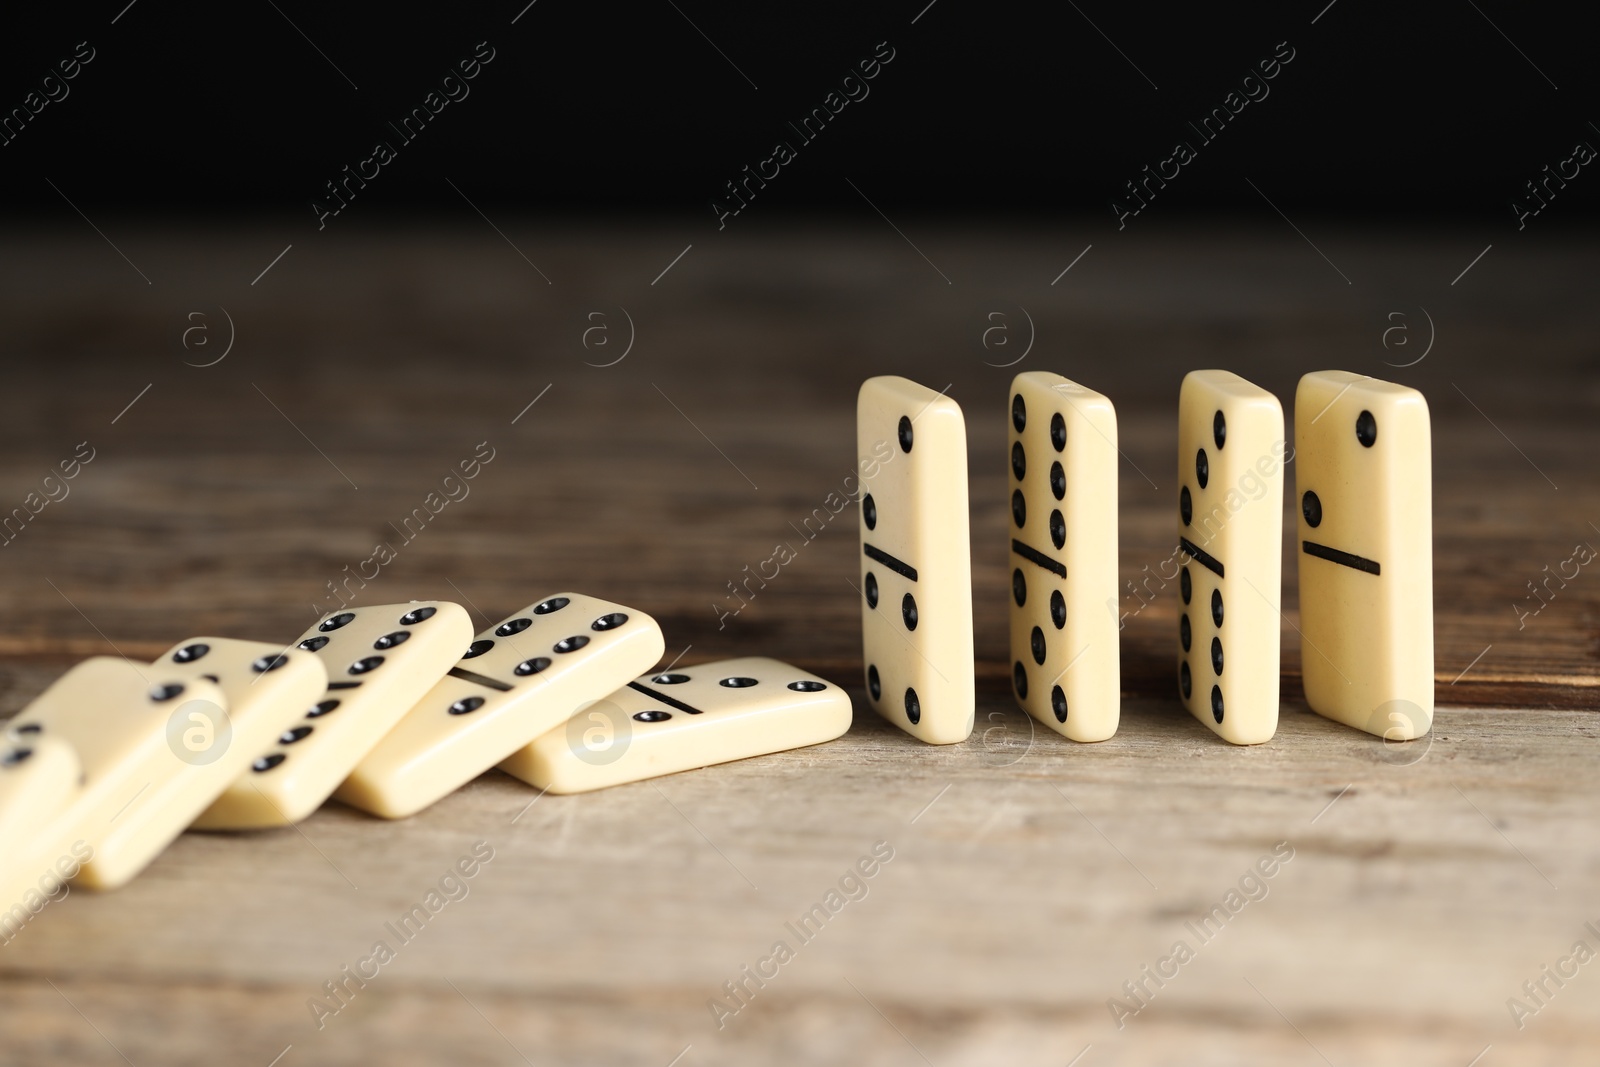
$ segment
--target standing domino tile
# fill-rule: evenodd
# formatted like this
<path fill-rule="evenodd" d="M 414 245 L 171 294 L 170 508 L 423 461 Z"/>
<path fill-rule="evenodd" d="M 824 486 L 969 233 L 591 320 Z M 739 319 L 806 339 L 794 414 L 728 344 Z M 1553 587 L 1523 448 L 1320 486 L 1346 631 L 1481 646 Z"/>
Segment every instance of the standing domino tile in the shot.
<path fill-rule="evenodd" d="M 1420 737 L 1431 729 L 1434 693 L 1430 415 L 1423 395 L 1414 389 L 1342 371 L 1305 374 L 1298 386 L 1295 405 L 1297 482 L 1300 499 L 1298 554 L 1303 683 L 1308 704 L 1321 715 L 1395 741 Z"/>
<path fill-rule="evenodd" d="M 1104 741 L 1116 732 L 1120 710 L 1117 508 L 1117 429 L 1115 412 L 1109 398 L 1051 372 L 1024 372 L 1012 381 L 1010 416 L 1011 556 L 1010 640 L 1013 688 L 1019 705 L 1039 721 L 1074 741 Z"/>
<path fill-rule="evenodd" d="M 141 664 L 113 657 L 93 657 L 73 667 L 16 716 L 7 729 L 7 744 L 26 747 L 51 741 L 71 746 L 82 774 L 68 801 L 19 852 L 0 859 L 0 913 L 10 908 L 22 895 L 59 882 L 62 867 L 72 872 L 135 815 L 135 810 L 158 786 L 188 768 L 173 747 L 195 714 L 212 722 L 227 702 L 221 687 L 205 679 L 183 677 L 163 664 Z"/>
<path fill-rule="evenodd" d="M 327 673 L 319 659 L 310 653 L 263 642 L 200 636 L 178 643 L 155 662 L 155 669 L 185 682 L 209 680 L 220 686 L 225 698 L 226 716 L 192 715 L 175 730 L 168 729 L 174 767 L 134 802 L 97 847 L 95 857 L 85 864 L 78 881 L 94 889 L 116 888 L 135 876 L 203 812 L 281 732 L 298 720 L 327 686 Z"/>
<path fill-rule="evenodd" d="M 539 601 L 478 635 L 458 664 L 404 716 L 396 726 L 358 765 L 334 796 L 347 803 L 385 818 L 403 818 L 428 806 L 576 714 L 585 703 L 601 699 L 653 665 L 664 652 L 664 640 L 655 619 L 635 609 L 575 593 L 562 593 Z"/>
<path fill-rule="evenodd" d="M 941 745 L 962 741 L 971 734 L 975 712 L 974 661 L 965 425 L 959 405 L 947 397 L 901 377 L 885 376 L 865 380 L 858 395 L 857 447 L 862 485 L 860 510 L 863 647 L 868 698 L 875 711 L 922 741 Z"/>
<path fill-rule="evenodd" d="M 1187 374 L 1180 390 L 1179 417 L 1180 548 L 1186 558 L 1180 574 L 1179 687 L 1184 706 L 1226 740 L 1241 745 L 1268 741 L 1275 732 L 1279 710 L 1284 424 L 1281 406 L 1274 396 L 1229 371 L 1201 370 Z"/>
<path fill-rule="evenodd" d="M 774 659 L 754 657 L 727 660 L 637 679 L 533 742 L 499 765 L 501 769 L 551 793 L 577 793 L 825 742 L 844 734 L 852 722 L 851 700 L 841 688 Z"/>
<path fill-rule="evenodd" d="M 458 604 L 431 601 L 378 606 L 330 613 L 305 633 L 295 646 L 321 658 L 331 679 L 321 699 L 210 806 L 193 825 L 202 829 L 239 829 L 278 826 L 298 822 L 317 809 L 370 750 L 457 662 L 473 636 L 470 618 Z"/>

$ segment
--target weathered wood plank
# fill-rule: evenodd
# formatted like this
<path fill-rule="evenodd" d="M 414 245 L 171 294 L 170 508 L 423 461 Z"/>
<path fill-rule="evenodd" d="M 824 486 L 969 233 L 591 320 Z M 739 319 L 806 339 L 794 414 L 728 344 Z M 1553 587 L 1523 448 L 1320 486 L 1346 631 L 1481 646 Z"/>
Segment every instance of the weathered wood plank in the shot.
<path fill-rule="evenodd" d="M 510 1055 L 459 996 L 464 994 L 530 1058 L 572 1062 L 667 1061 L 690 1042 L 697 1062 L 831 1062 L 847 1039 L 885 1063 L 917 1060 L 872 1008 L 882 1011 L 936 1063 L 1002 1063 L 1008 1055 L 1066 1059 L 1091 1042 L 1105 1062 L 1162 1062 L 1190 1047 L 1199 1062 L 1265 1062 L 1306 1052 L 1275 1006 L 1334 1062 L 1465 1062 L 1488 1042 L 1515 1063 L 1600 1038 L 1600 992 L 1577 979 L 1518 1035 L 1504 1002 L 1583 937 L 1600 881 L 1590 826 L 1600 787 L 1569 772 L 1600 754 L 1596 727 L 1565 712 L 1444 711 L 1431 745 L 1398 750 L 1294 709 L 1271 746 L 1235 750 L 1168 707 L 1135 701 L 1113 741 L 1083 747 L 1037 731 L 991 692 L 979 716 L 988 736 L 955 748 L 927 749 L 868 715 L 834 744 L 579 797 L 543 797 L 496 773 L 409 822 L 388 825 L 334 805 L 295 829 L 259 834 L 188 834 L 126 891 L 54 903 L 2 951 L 11 980 L 0 1017 L 37 1052 L 55 1041 L 91 1053 L 98 1040 L 39 979 L 50 979 L 135 1062 L 206 1062 L 223 1042 L 244 1062 L 267 1061 L 289 1043 L 316 1062 L 360 1062 L 377 1048 L 399 1063 L 431 1063 L 455 1043 L 473 1063 Z M 495 856 L 406 944 L 389 928 L 481 839 Z M 307 1001 L 383 940 L 397 953 L 319 1032 Z M 1119 1032 L 1106 1006 L 1183 939 L 1196 954 Z M 795 954 L 719 1031 L 707 1003 L 780 940 Z M 880 840 L 894 858 L 845 888 L 859 892 L 803 943 L 791 929 Z M 1193 927 L 1281 841 L 1294 857 L 1244 888 L 1257 895 L 1205 943 Z"/>
<path fill-rule="evenodd" d="M 684 661 L 767 653 L 859 686 L 854 513 L 828 504 L 851 487 L 854 388 L 867 373 L 903 373 L 952 390 L 970 420 L 980 735 L 962 747 L 928 749 L 862 711 L 850 733 L 831 745 L 575 798 L 541 797 L 495 772 L 414 819 L 390 825 L 333 804 L 295 831 L 186 835 L 125 891 L 53 903 L 0 952 L 0 1063 L 120 1061 L 194 1063 L 344 1062 L 517 1062 L 618 1062 L 742 1063 L 1066 1063 L 1092 1043 L 1083 1063 L 1316 1063 L 1426 1063 L 1551 1063 L 1600 1041 L 1600 997 L 1583 971 L 1518 1031 L 1505 1003 L 1596 922 L 1595 762 L 1600 676 L 1600 581 L 1584 566 L 1532 617 L 1527 586 L 1600 537 L 1593 434 L 1596 309 L 1569 284 L 1596 261 L 1591 243 L 1524 245 L 1476 268 L 1492 291 L 1445 290 L 1459 251 L 1447 241 L 1353 234 L 1336 254 L 1359 285 L 1347 293 L 1291 234 L 1203 231 L 1106 245 L 1052 289 L 1074 235 L 933 231 L 918 239 L 958 284 L 946 287 L 891 234 L 746 232 L 693 251 L 655 288 L 648 283 L 686 240 L 665 232 L 602 236 L 542 230 L 539 281 L 489 233 L 339 234 L 247 287 L 264 233 L 190 238 L 126 230 L 162 283 L 157 295 L 100 266 L 103 248 L 23 234 L 0 249 L 0 517 L 86 439 L 96 458 L 0 552 L 0 714 L 12 714 L 76 658 L 105 651 L 150 657 L 189 633 L 288 639 L 380 539 L 400 548 L 355 603 L 445 597 L 492 618 L 559 587 L 590 589 L 651 611 Z M 1432 740 L 1400 751 L 1311 715 L 1299 703 L 1295 568 L 1287 565 L 1283 728 L 1270 746 L 1233 750 L 1170 704 L 1175 589 L 1150 581 L 1171 550 L 1175 395 L 1182 371 L 1204 364 L 1232 367 L 1289 399 L 1298 373 L 1331 365 L 1394 375 L 1428 393 L 1435 421 L 1436 607 L 1440 714 Z M 1039 333 L 1024 366 L 1057 369 L 1108 392 L 1120 407 L 1125 716 L 1116 739 L 1081 747 L 1029 727 L 1006 696 L 1004 416 L 1011 350 L 984 349 L 982 331 L 1025 306 Z M 1295 859 L 1120 1032 L 1105 1006 L 1279 840 L 1293 844 Z M 496 858 L 320 1032 L 306 1005 L 480 839 Z M 720 1031 L 706 1004 L 881 839 L 896 857 Z M 1415 369 L 1385 369 L 1382 331 L 1425 290 L 1440 347 Z M 186 313 L 221 306 L 239 323 L 237 349 L 215 368 L 183 366 Z M 406 544 L 394 529 L 483 440 L 495 458 Z M 582 331 L 625 305 L 639 332 L 627 360 L 581 346 Z M 797 556 L 772 578 L 750 579 L 781 541 Z"/>

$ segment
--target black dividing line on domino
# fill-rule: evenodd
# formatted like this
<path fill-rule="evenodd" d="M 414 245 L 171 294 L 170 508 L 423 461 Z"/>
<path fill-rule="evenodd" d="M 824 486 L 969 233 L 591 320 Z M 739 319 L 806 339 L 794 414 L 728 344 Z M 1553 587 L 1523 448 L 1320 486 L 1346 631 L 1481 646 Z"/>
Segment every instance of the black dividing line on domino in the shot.
<path fill-rule="evenodd" d="M 629 682 L 628 687 L 648 696 L 653 699 L 667 706 L 691 715 L 698 715 L 703 713 L 701 710 L 662 693 L 651 689 L 637 682 Z"/>
<path fill-rule="evenodd" d="M 1012 551 L 1039 566 L 1054 573 L 1063 579 L 1067 577 L 1066 566 L 1017 540 L 1013 539 L 1012 544 Z"/>
<path fill-rule="evenodd" d="M 513 686 L 483 675 L 456 666 L 447 672 L 449 676 L 464 680 L 483 687 L 503 692 L 513 690 Z"/>
<path fill-rule="evenodd" d="M 327 687 L 328 690 L 346 690 L 360 687 L 363 683 L 356 681 L 338 681 L 334 682 L 330 682 Z"/>
<path fill-rule="evenodd" d="M 1375 575 L 1380 575 L 1380 565 L 1377 561 L 1308 541 L 1302 541 L 1303 550 L 1306 554 L 1327 560 L 1356 570 Z"/>
<path fill-rule="evenodd" d="M 1225 577 L 1223 564 L 1219 561 L 1195 545 L 1186 538 L 1180 537 L 1180 545 L 1183 551 L 1194 560 L 1213 572 L 1220 578 Z"/>
<path fill-rule="evenodd" d="M 863 544 L 863 551 L 866 556 L 882 564 L 912 581 L 918 581 L 918 574 L 916 568 L 877 548 L 870 544 Z"/>

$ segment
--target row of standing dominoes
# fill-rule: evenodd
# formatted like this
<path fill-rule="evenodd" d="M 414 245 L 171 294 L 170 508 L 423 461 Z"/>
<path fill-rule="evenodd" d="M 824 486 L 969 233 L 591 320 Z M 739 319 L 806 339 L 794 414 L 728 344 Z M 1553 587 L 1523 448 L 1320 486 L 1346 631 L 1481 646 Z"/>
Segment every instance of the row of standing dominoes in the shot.
<path fill-rule="evenodd" d="M 547 597 L 475 636 L 459 605 L 420 601 L 331 613 L 289 647 L 207 636 L 182 641 L 150 665 L 99 656 L 69 671 L 8 724 L 0 761 L 0 902 L 15 901 L 69 862 L 80 884 L 109 889 L 130 880 L 185 828 L 240 829 L 293 824 L 331 797 L 388 819 L 412 815 L 494 766 L 551 792 L 578 792 L 832 740 L 850 726 L 851 700 L 840 688 L 773 659 L 735 659 L 640 677 L 665 649 L 657 622 L 638 610 L 570 592 Z M 1307 699 L 1322 714 L 1398 739 L 1427 732 L 1432 704 L 1429 446 L 1426 406 L 1415 391 L 1336 371 L 1306 376 L 1298 393 L 1297 459 L 1302 491 L 1301 589 Z M 952 743 L 970 735 L 975 709 L 964 420 L 955 401 L 899 377 L 864 383 L 858 403 L 864 659 L 867 695 L 876 710 L 924 742 Z M 1026 373 L 1014 380 L 1010 410 L 1013 689 L 1026 711 L 1071 739 L 1093 742 L 1113 735 L 1119 718 L 1115 411 L 1106 397 L 1052 374 Z M 1234 743 L 1264 742 L 1276 728 L 1283 431 L 1282 410 L 1271 396 L 1228 372 L 1198 371 L 1186 378 L 1180 398 L 1181 695 L 1192 712 Z"/>
<path fill-rule="evenodd" d="M 1300 500 L 1298 551 L 1303 683 L 1309 707 L 1325 716 L 1398 742 L 1428 733 L 1433 710 L 1431 442 L 1427 404 L 1417 390 L 1342 371 L 1307 373 L 1297 389 L 1294 450 L 1287 449 L 1282 408 L 1275 396 L 1231 372 L 1201 369 L 1185 376 L 1179 398 L 1179 622 L 1178 689 L 1184 707 L 1228 742 L 1256 745 L 1274 736 L 1279 712 L 1283 468 L 1293 459 Z M 1120 714 L 1116 416 L 1110 399 L 1054 373 L 1028 372 L 1015 377 L 1010 394 L 1011 683 L 1018 703 L 1034 718 L 1075 741 L 1100 741 L 1114 735 Z M 969 737 L 975 717 L 965 424 L 955 401 L 904 378 L 882 376 L 862 385 L 856 437 L 862 476 L 861 525 L 864 670 L 869 701 L 880 714 L 926 743 L 952 743 Z"/>
<path fill-rule="evenodd" d="M 749 656 L 638 677 L 660 659 L 665 641 L 656 620 L 634 609 L 574 592 L 546 597 L 474 636 L 465 610 L 452 603 L 422 601 L 330 613 L 288 647 L 217 637 L 185 639 L 151 664 L 97 656 L 70 670 L 10 722 L 0 751 L 0 911 L 45 895 L 69 871 L 78 884 L 105 890 L 128 882 L 185 829 L 248 829 L 292 824 L 332 797 L 384 818 L 408 817 L 495 766 L 552 793 L 579 792 L 828 741 L 848 730 L 853 710 L 844 690 L 777 660 Z"/>

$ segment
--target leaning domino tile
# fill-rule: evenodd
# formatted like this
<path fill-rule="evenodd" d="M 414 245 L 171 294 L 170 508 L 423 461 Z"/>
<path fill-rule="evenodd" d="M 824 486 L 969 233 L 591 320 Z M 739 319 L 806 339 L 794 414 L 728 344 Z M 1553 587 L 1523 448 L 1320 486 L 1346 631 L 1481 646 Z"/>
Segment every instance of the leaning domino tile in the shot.
<path fill-rule="evenodd" d="M 6 731 L 6 745 L 65 744 L 74 752 L 81 774 L 65 805 L 44 820 L 38 832 L 20 852 L 0 859 L 0 913 L 8 909 L 25 894 L 79 872 L 78 864 L 101 849 L 159 784 L 174 778 L 189 768 L 173 748 L 192 715 L 213 719 L 228 702 L 220 686 L 208 680 L 187 677 L 163 664 L 145 664 L 112 657 L 93 657 L 72 668 L 11 720 Z"/>
<path fill-rule="evenodd" d="M 636 679 L 545 734 L 500 764 L 501 769 L 551 793 L 577 793 L 825 742 L 844 734 L 852 722 L 852 705 L 844 689 L 772 658 L 748 657 L 703 664 Z"/>
<path fill-rule="evenodd" d="M 1298 386 L 1295 405 L 1296 487 L 1300 501 L 1297 543 L 1303 683 L 1308 704 L 1321 715 L 1395 741 L 1419 737 L 1430 731 L 1434 702 L 1431 435 L 1428 405 L 1418 390 L 1343 371 L 1322 371 L 1304 375 Z"/>
<path fill-rule="evenodd" d="M 943 745 L 969 737 L 975 716 L 974 659 L 965 423 L 959 406 L 950 398 L 899 376 L 869 378 L 860 388 L 857 411 L 857 450 L 861 480 L 860 523 L 863 650 L 868 698 L 874 710 L 921 741 Z"/>
<path fill-rule="evenodd" d="M 375 606 L 329 613 L 303 635 L 295 647 L 314 653 L 324 663 L 330 681 L 324 694 L 201 815 L 194 825 L 202 829 L 238 829 L 277 826 L 301 821 L 325 801 L 358 763 L 455 664 L 472 639 L 472 625 L 466 611 L 454 603 L 429 601 Z"/>
<path fill-rule="evenodd" d="M 65 739 L 53 736 L 16 734 L 0 737 L 0 857 L 15 857 L 35 841 L 52 819 L 67 808 L 79 790 L 83 771 L 75 749 Z"/>
<path fill-rule="evenodd" d="M 169 772 L 153 782 L 104 837 L 76 880 L 94 889 L 116 888 L 135 876 L 204 811 L 278 735 L 301 717 L 327 687 L 327 673 L 320 659 L 308 652 L 269 643 L 218 637 L 197 637 L 178 643 L 152 665 L 154 670 L 187 682 L 214 680 L 225 696 L 226 716 L 195 710 L 170 734 L 172 765 Z"/>
<path fill-rule="evenodd" d="M 1279 709 L 1284 424 L 1281 406 L 1273 395 L 1228 371 L 1200 369 L 1186 375 L 1179 394 L 1179 473 L 1180 548 L 1185 558 L 1180 575 L 1179 690 L 1185 707 L 1224 739 L 1235 744 L 1260 744 L 1275 735 Z"/>
<path fill-rule="evenodd" d="M 0 940 L 9 940 L 39 911 L 63 892 L 62 884 L 77 873 L 83 855 L 88 851 L 86 843 L 78 843 L 78 855 L 65 837 L 60 818 L 81 790 L 83 771 L 74 748 L 61 738 L 40 735 L 0 737 Z"/>
<path fill-rule="evenodd" d="M 1116 733 L 1120 712 L 1117 507 L 1117 425 L 1114 407 L 1105 396 L 1051 372 L 1024 372 L 1012 381 L 1010 412 L 1011 603 L 1009 612 L 1013 691 L 1021 707 L 1039 721 L 1074 741 L 1103 741 Z"/>
<path fill-rule="evenodd" d="M 417 703 L 359 764 L 334 795 L 342 801 L 385 818 L 403 818 L 425 808 L 573 716 L 586 703 L 601 699 L 658 661 L 665 645 L 657 622 L 637 609 L 572 592 L 547 597 L 480 633 L 457 665 Z"/>

